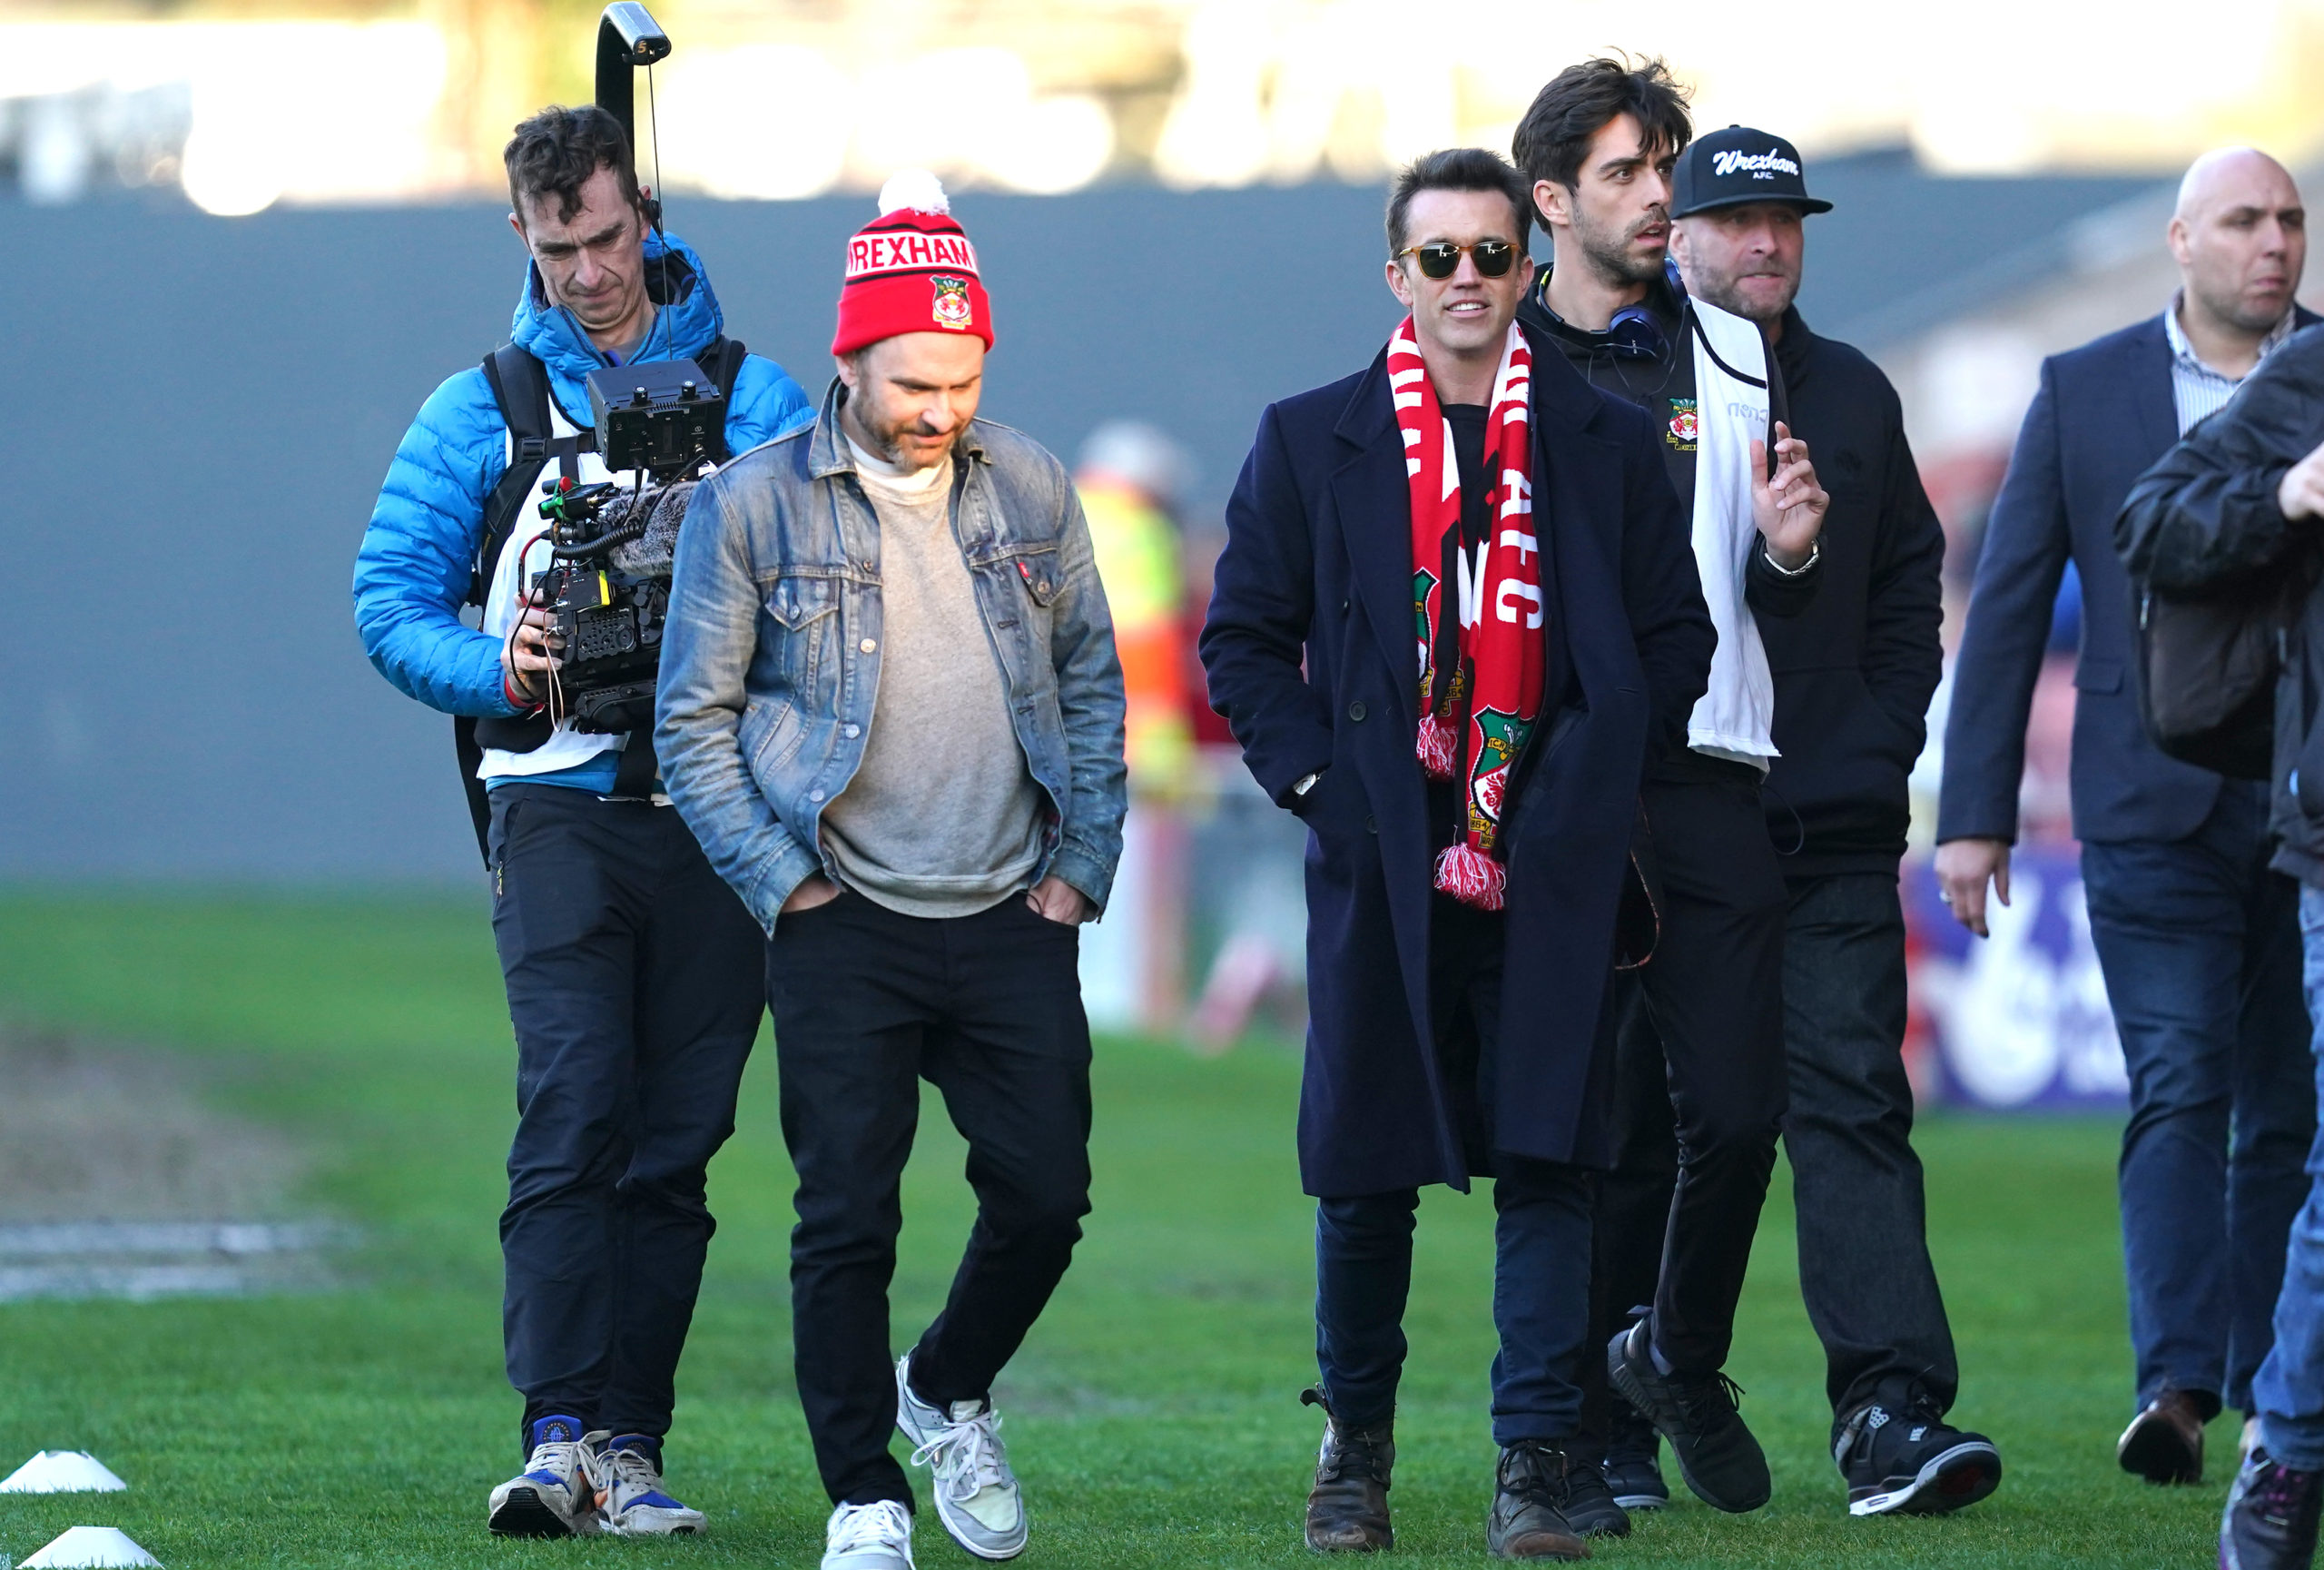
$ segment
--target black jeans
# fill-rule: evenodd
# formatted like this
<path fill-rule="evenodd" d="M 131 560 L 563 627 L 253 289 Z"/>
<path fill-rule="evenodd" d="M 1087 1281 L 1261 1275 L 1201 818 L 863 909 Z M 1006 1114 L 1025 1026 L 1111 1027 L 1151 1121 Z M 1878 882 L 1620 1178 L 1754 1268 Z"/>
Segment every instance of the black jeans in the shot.
<path fill-rule="evenodd" d="M 526 1399 L 525 1421 L 556 1412 L 617 1432 L 663 1437 L 671 1426 L 675 1382 L 714 1224 L 705 1203 L 705 1166 L 732 1131 L 739 1083 L 763 1014 L 754 973 L 763 938 L 742 903 L 714 872 L 675 811 L 561 786 L 508 784 L 491 792 L 494 929 L 518 1048 L 517 1127 L 508 1159 L 510 1197 L 500 1224 L 506 1278 L 504 1330 L 508 1377 Z"/>
<path fill-rule="evenodd" d="M 1602 1347 L 1634 1306 L 1651 1305 L 1655 1345 L 1679 1372 L 1704 1376 L 1723 1367 L 1787 1099 L 1782 989 L 1786 890 L 1766 824 L 1756 769 L 1691 755 L 1659 765 L 1641 793 L 1662 888 L 1659 936 L 1651 962 L 1617 985 L 1622 1023 L 1614 1091 L 1615 1167 L 1600 1180 L 1593 1239 L 1592 1338 Z M 1584 1370 L 1590 1395 L 1588 1431 L 1602 1432 L 1603 1366 L 1593 1358 Z"/>
<path fill-rule="evenodd" d="M 796 1383 L 823 1483 L 834 1503 L 913 1502 L 906 1475 L 888 1450 L 896 1411 L 887 1297 L 901 1226 L 900 1178 L 913 1146 L 922 1077 L 936 1086 L 970 1150 L 967 1170 L 979 1213 L 945 1306 L 911 1352 L 914 1390 L 933 1405 L 989 1398 L 990 1383 L 1017 1350 L 1066 1270 L 1088 1207 L 1091 1047 L 1078 988 L 1077 930 L 1042 918 L 1019 894 L 973 916 L 935 920 L 900 914 L 851 891 L 822 906 L 781 917 L 766 953 L 767 992 L 776 1025 L 783 1130 L 798 1178 L 792 1271 Z"/>
<path fill-rule="evenodd" d="M 1501 923 L 1440 896 L 1434 900 L 1431 982 L 1440 1066 L 1453 1093 L 1472 1170 L 1494 1176 L 1496 1248 L 1492 1305 L 1501 1344 L 1491 1371 L 1493 1436 L 1502 1447 L 1526 1439 L 1564 1440 L 1577 1433 L 1581 1398 L 1579 1367 L 1589 1350 L 1590 1177 L 1579 1167 L 1498 1154 L 1491 1150 L 1492 1107 L 1503 968 Z M 1418 1190 L 1410 1189 L 1319 1200 L 1317 1220 L 1317 1354 L 1321 1381 L 1334 1415 L 1347 1426 L 1361 1427 L 1391 1417 L 1407 1345 L 1401 1325 L 1409 1292 Z"/>
<path fill-rule="evenodd" d="M 1947 1410 L 1958 1389 L 1958 1370 L 1949 1325 L 1926 1243 L 1923 1170 L 1910 1141 L 1915 1105 L 1901 1054 L 1906 1022 L 1905 932 L 1895 874 L 1847 874 L 1794 880 L 1785 941 L 1785 1002 L 1791 1092 L 1783 1140 L 1794 1173 L 1800 1280 L 1805 1307 L 1827 1356 L 1827 1392 L 1837 1422 L 1875 1400 L 1897 1409 L 1923 1390 Z"/>

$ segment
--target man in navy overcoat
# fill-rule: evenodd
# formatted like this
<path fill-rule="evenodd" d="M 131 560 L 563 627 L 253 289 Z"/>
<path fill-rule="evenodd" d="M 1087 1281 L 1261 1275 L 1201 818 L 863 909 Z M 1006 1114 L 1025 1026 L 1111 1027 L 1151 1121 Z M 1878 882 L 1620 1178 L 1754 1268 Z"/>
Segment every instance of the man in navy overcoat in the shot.
<path fill-rule="evenodd" d="M 1415 397 L 1415 368 L 1393 374 L 1386 351 L 1363 372 L 1269 407 L 1226 512 L 1229 532 L 1201 646 L 1213 704 L 1228 720 L 1259 785 L 1307 824 L 1309 1032 L 1298 1132 L 1304 1187 L 1318 1199 L 1319 1359 L 1328 1429 L 1307 1522 L 1317 1549 L 1385 1548 L 1391 1433 L 1418 1188 L 1493 1176 L 1498 1218 L 1493 1427 L 1502 1452 L 1488 1545 L 1505 1557 L 1584 1557 L 1580 1534 L 1626 1526 L 1593 1467 L 1563 1454 L 1578 1426 L 1590 1253 L 1588 1168 L 1604 1164 L 1618 912 L 1631 959 L 1651 947 L 1652 912 L 1630 855 L 1641 771 L 1651 748 L 1680 745 L 1715 646 L 1683 518 L 1647 416 L 1588 387 L 1552 347 L 1531 345 L 1529 552 L 1538 539 L 1539 584 L 1494 587 L 1485 553 L 1511 519 L 1510 448 L 1483 461 L 1488 387 L 1507 389 L 1514 310 L 1532 268 L 1523 256 L 1531 208 L 1521 179 L 1492 153 L 1432 153 L 1402 175 L 1390 211 L 1390 285 L 1409 308 L 1449 447 L 1460 449 L 1461 520 L 1445 533 L 1443 581 L 1490 613 L 1496 595 L 1540 590 L 1542 683 L 1538 715 L 1492 801 L 1507 896 L 1500 910 L 1447 896 L 1435 868 L 1467 803 L 1424 775 L 1414 748 L 1431 625 L 1415 588 L 1434 548 L 1416 546 L 1406 449 L 1434 430 L 1401 429 L 1398 400 Z"/>

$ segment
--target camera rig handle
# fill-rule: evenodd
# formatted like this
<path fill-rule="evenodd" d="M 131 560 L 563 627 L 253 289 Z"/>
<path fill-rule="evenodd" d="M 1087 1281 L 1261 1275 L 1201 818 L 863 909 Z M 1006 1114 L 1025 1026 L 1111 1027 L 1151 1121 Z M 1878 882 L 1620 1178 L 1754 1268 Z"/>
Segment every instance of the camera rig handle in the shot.
<path fill-rule="evenodd" d="M 606 7 L 598 29 L 594 96 L 597 104 L 618 119 L 635 149 L 634 70 L 666 58 L 673 49 L 668 38 L 643 5 L 625 0 Z"/>

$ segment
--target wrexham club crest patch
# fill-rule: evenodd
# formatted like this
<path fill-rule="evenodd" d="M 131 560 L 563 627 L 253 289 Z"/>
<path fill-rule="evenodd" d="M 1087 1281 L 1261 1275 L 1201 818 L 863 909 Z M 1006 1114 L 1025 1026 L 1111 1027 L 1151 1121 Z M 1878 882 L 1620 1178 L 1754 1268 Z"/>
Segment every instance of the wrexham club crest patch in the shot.
<path fill-rule="evenodd" d="M 939 327 L 953 331 L 964 331 L 973 326 L 968 281 L 959 277 L 938 274 L 930 278 L 933 288 L 932 317 Z"/>
<path fill-rule="evenodd" d="M 1699 430 L 1696 399 L 1671 398 L 1668 400 L 1669 411 L 1666 428 L 1667 439 L 1675 449 L 1686 452 L 1698 450 Z"/>
<path fill-rule="evenodd" d="M 1510 767 L 1523 746 L 1532 726 L 1512 713 L 1483 706 L 1474 716 L 1475 727 L 1483 744 L 1471 767 L 1470 826 L 1489 846 L 1495 841 L 1503 815 Z"/>

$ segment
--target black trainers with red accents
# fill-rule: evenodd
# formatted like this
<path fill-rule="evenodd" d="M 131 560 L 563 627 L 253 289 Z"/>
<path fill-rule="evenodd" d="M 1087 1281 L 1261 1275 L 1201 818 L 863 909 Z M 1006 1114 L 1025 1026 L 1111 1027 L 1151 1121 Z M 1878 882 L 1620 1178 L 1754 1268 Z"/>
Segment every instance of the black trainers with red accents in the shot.
<path fill-rule="evenodd" d="M 1847 1486 L 1850 1515 L 1859 1516 L 1885 1514 L 1942 1514 L 1977 1503 L 1996 1490 L 2004 1470 L 1996 1447 L 1984 1436 L 1946 1427 L 1934 1400 L 1922 1395 L 1902 1411 L 1876 1404 L 1862 1407 L 1844 1420 L 1835 1444 L 1834 1459 Z"/>

